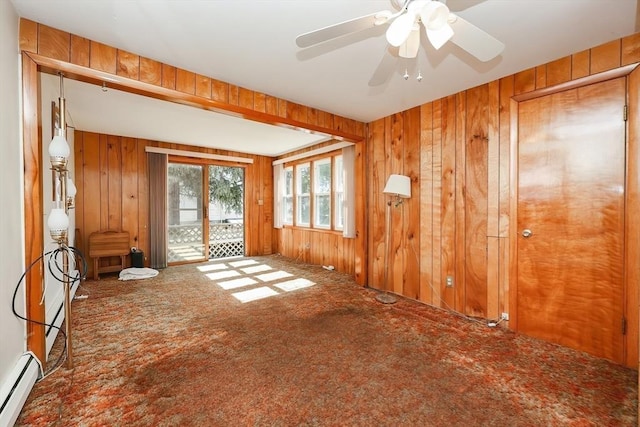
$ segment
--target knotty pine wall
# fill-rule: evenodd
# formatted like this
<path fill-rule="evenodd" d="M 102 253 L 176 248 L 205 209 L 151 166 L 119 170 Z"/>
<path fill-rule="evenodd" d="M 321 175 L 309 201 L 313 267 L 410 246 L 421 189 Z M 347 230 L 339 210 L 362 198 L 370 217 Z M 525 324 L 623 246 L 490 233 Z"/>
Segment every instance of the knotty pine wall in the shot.
<path fill-rule="evenodd" d="M 375 121 L 368 125 L 367 154 L 368 186 L 368 284 L 384 290 L 385 247 L 384 242 L 386 197 L 381 193 L 389 174 L 398 173 L 411 176 L 413 195 L 398 208 L 392 207 L 388 289 L 407 297 L 474 316 L 498 319 L 500 312 L 509 312 L 510 247 L 510 149 L 512 129 L 510 123 L 512 97 L 561 84 L 640 61 L 640 34 L 635 34 L 518 73 Z M 627 364 L 635 367 L 638 363 L 638 289 L 637 246 L 627 246 L 627 258 L 631 264 L 627 286 L 627 313 L 629 322 Z M 632 132 L 628 141 L 630 170 L 638 170 L 638 136 Z M 630 175 L 627 190 L 637 209 L 638 178 Z M 637 215 L 630 211 L 627 216 L 635 223 L 627 229 L 637 235 Z M 446 276 L 454 277 L 454 287 L 446 287 Z M 630 88 L 630 96 L 637 100 L 637 86 Z M 630 111 L 637 116 L 638 105 L 630 104 Z M 639 236 L 628 236 L 627 241 L 637 240 Z"/>
<path fill-rule="evenodd" d="M 273 195 L 271 158 L 261 156 L 166 143 L 134 138 L 93 133 L 77 130 L 75 134 L 75 146 L 74 150 L 77 192 L 75 209 L 78 246 L 84 253 L 88 253 L 88 236 L 93 232 L 103 230 L 124 230 L 130 233 L 130 246 L 135 246 L 144 251 L 146 258 L 149 254 L 149 187 L 146 146 L 185 150 L 204 153 L 252 158 L 254 163 L 245 165 L 245 246 L 247 255 L 263 255 L 272 253 L 272 234 L 273 222 L 272 213 Z M 258 200 L 263 200 L 263 205 L 258 204 Z"/>

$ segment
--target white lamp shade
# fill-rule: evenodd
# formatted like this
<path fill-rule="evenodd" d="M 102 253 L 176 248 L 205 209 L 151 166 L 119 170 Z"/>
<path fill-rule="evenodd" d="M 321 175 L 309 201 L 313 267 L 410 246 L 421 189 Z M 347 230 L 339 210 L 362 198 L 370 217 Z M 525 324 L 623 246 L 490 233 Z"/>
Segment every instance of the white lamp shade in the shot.
<path fill-rule="evenodd" d="M 391 174 L 388 179 L 384 189 L 382 193 L 396 195 L 402 198 L 411 198 L 411 182 L 410 177 L 402 175 L 395 174 Z"/>
<path fill-rule="evenodd" d="M 449 11 L 448 7 L 442 3 L 435 1 L 431 1 L 424 6 L 420 12 L 420 16 L 426 31 L 427 36 L 430 42 L 436 50 L 443 46 L 454 34 L 453 30 L 448 23 Z"/>
<path fill-rule="evenodd" d="M 49 156 L 51 157 L 64 158 L 68 158 L 70 154 L 70 148 L 65 138 L 60 135 L 56 135 L 52 140 L 48 148 Z"/>
<path fill-rule="evenodd" d="M 69 219 L 63 208 L 53 208 L 50 212 L 47 222 L 48 227 L 51 232 L 56 232 L 67 231 L 69 226 Z"/>
<path fill-rule="evenodd" d="M 77 192 L 77 189 L 71 178 L 67 178 L 67 185 L 66 189 L 67 197 L 72 198 L 74 198 Z"/>

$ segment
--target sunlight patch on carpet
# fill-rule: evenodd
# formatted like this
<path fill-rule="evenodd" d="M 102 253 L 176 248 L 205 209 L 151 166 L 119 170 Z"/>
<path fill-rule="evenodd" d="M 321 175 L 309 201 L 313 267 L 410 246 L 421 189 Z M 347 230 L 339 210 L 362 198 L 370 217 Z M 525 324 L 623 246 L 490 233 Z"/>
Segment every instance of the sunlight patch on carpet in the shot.
<path fill-rule="evenodd" d="M 307 279 L 301 278 L 292 280 L 276 284 L 275 287 L 276 287 L 284 291 L 288 292 L 309 287 L 315 285 L 315 283 Z"/>
<path fill-rule="evenodd" d="M 243 303 L 254 301 L 261 299 L 267 298 L 272 296 L 279 295 L 276 291 L 268 287 L 262 287 L 254 289 L 231 294 L 237 299 Z"/>
<path fill-rule="evenodd" d="M 213 273 L 206 274 L 207 277 L 212 280 L 219 280 L 221 279 L 233 277 L 240 276 L 240 273 L 234 270 L 229 270 L 225 271 L 221 271 Z"/>
<path fill-rule="evenodd" d="M 218 270 L 223 270 L 228 268 L 228 266 L 224 264 L 208 264 L 210 265 L 205 265 L 197 267 L 199 271 L 204 272 Z"/>
<path fill-rule="evenodd" d="M 260 265 L 251 267 L 243 268 L 239 269 L 242 271 L 246 274 L 253 274 L 264 271 L 272 270 L 272 266 L 271 268 L 270 266 L 263 264 Z"/>
<path fill-rule="evenodd" d="M 258 264 L 258 261 L 252 259 L 249 259 L 245 260 L 236 261 L 232 262 L 229 262 L 229 266 L 230 265 L 235 268 L 242 267 L 244 266 Z"/>
<path fill-rule="evenodd" d="M 294 275 L 293 274 L 283 271 L 279 270 L 274 272 L 257 275 L 256 278 L 264 282 L 268 282 L 276 280 L 283 279 L 287 277 L 291 277 Z"/>
<path fill-rule="evenodd" d="M 242 287 L 252 285 L 258 283 L 257 281 L 249 277 L 244 277 L 242 278 L 225 281 L 218 282 L 217 284 L 221 287 L 226 290 L 236 289 Z"/>

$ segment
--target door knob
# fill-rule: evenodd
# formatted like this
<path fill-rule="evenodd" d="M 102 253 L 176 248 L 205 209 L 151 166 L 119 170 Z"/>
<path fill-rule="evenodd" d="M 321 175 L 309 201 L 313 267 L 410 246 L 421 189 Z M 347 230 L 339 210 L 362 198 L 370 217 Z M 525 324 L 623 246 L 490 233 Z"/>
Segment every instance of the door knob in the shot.
<path fill-rule="evenodd" d="M 532 231 L 529 229 L 524 229 L 522 232 L 522 236 L 526 238 L 530 237 L 532 235 Z"/>

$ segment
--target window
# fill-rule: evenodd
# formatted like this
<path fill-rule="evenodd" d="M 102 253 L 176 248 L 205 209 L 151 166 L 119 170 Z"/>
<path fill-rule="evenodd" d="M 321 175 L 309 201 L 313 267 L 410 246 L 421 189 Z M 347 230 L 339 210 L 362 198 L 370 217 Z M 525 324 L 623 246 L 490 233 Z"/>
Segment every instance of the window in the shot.
<path fill-rule="evenodd" d="M 335 208 L 334 215 L 334 228 L 337 230 L 342 230 L 344 226 L 344 181 L 343 158 L 341 155 L 335 157 L 334 166 L 334 204 Z"/>
<path fill-rule="evenodd" d="M 313 178 L 314 188 L 314 226 L 321 228 L 331 228 L 331 158 L 314 161 L 314 174 Z"/>
<path fill-rule="evenodd" d="M 311 203 L 310 199 L 311 187 L 311 169 L 309 163 L 304 163 L 296 166 L 295 170 L 296 174 L 296 193 L 297 199 L 296 214 L 296 225 L 305 226 L 309 226 L 310 224 Z"/>
<path fill-rule="evenodd" d="M 283 211 L 282 218 L 284 224 L 293 225 L 293 182 L 294 184 L 293 176 L 293 167 L 288 167 L 284 169 L 284 190 L 282 206 Z"/>
<path fill-rule="evenodd" d="M 353 197 L 353 192 L 349 177 L 353 175 L 353 165 L 353 155 L 349 156 L 355 150 L 345 147 L 341 151 L 336 150 L 323 155 L 311 156 L 287 163 L 280 163 L 274 166 L 275 198 L 280 201 L 274 209 L 274 215 L 278 220 L 274 222 L 274 227 L 279 228 L 283 225 L 292 225 L 298 227 L 306 227 L 321 230 L 341 231 L 345 237 L 355 237 L 352 222 L 354 216 L 349 207 L 356 205 L 349 200 Z"/>

